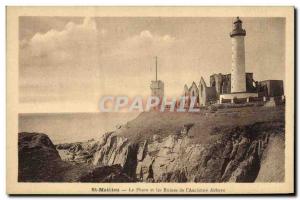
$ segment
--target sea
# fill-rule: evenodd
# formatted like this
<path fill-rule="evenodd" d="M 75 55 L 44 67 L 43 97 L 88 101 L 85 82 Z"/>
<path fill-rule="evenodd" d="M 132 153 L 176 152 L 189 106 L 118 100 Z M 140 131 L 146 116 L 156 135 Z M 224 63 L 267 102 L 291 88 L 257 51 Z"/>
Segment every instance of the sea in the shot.
<path fill-rule="evenodd" d="M 41 113 L 33 113 L 19 114 L 19 123 L 18 132 L 31 132 L 44 133 L 48 135 L 51 140 L 54 144 L 67 143 L 85 141 L 92 139 L 97 139 L 107 132 L 115 130 L 118 126 L 123 125 L 137 117 L 140 114 L 137 112 L 120 112 L 116 113 Z"/>

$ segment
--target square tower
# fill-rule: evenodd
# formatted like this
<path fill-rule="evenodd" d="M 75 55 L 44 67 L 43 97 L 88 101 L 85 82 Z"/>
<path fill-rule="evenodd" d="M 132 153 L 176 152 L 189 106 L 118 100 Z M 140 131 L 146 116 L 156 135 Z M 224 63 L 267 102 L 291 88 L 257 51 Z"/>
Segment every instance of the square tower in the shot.
<path fill-rule="evenodd" d="M 155 96 L 160 98 L 158 99 L 162 99 L 164 95 L 164 85 L 163 81 L 159 80 L 154 80 L 156 81 L 151 81 L 150 90 L 151 88 L 151 96 Z"/>
<path fill-rule="evenodd" d="M 155 81 L 151 81 L 150 90 L 151 88 L 151 96 L 155 96 L 159 98 L 161 101 L 164 95 L 164 82 L 160 80 L 158 80 L 157 71 L 157 58 L 156 56 L 156 60 L 155 62 L 156 66 L 155 71 Z"/>

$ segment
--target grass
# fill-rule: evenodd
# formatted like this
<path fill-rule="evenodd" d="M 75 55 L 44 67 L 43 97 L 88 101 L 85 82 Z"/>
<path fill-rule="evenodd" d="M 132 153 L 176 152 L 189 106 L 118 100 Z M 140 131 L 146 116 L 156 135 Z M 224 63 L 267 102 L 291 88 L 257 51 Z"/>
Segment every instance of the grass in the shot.
<path fill-rule="evenodd" d="M 178 134 L 185 124 L 194 124 L 189 131 L 189 136 L 192 137 L 194 142 L 204 144 L 209 142 L 213 137 L 217 130 L 224 130 L 227 128 L 232 128 L 238 126 L 245 126 L 260 122 L 274 123 L 279 122 L 284 123 L 284 107 L 256 107 L 250 106 L 252 107 L 237 107 L 208 110 L 203 109 L 199 112 L 195 113 L 157 112 L 154 111 L 141 113 L 137 118 L 129 122 L 119 130 L 117 134 L 124 136 L 134 142 L 139 142 L 146 139 L 150 139 L 155 135 L 163 137 L 173 134 Z"/>

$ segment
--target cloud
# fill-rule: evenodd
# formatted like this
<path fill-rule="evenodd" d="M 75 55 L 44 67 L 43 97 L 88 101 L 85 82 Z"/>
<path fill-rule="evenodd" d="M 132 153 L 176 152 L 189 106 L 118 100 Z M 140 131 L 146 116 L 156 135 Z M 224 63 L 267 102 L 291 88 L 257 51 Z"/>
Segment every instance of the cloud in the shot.
<path fill-rule="evenodd" d="M 98 31 L 96 23 L 93 18 L 85 18 L 82 24 L 77 24 L 70 22 L 66 25 L 62 31 L 52 29 L 45 33 L 36 33 L 30 40 L 21 42 L 21 55 L 23 55 L 21 58 L 21 63 L 27 64 L 31 64 L 39 59 L 43 64 L 48 65 L 66 62 L 71 62 L 80 55 L 83 57 L 87 56 L 90 57 L 96 54 L 101 49 L 101 45 L 99 45 L 99 41 L 104 35 L 105 30 Z"/>
<path fill-rule="evenodd" d="M 140 84 L 141 78 L 135 78 L 136 74 L 144 73 L 146 69 L 145 60 L 152 60 L 155 55 L 168 55 L 173 50 L 177 40 L 169 34 L 161 35 L 155 34 L 148 30 L 144 30 L 128 37 L 122 40 L 116 40 L 112 31 L 99 26 L 94 18 L 86 18 L 79 24 L 71 22 L 67 23 L 63 29 L 59 30 L 52 29 L 44 33 L 35 33 L 32 38 L 20 41 L 20 85 L 21 99 L 28 101 L 35 98 L 43 97 L 43 102 L 48 95 L 50 99 L 56 99 L 60 101 L 64 98 L 71 99 L 83 99 L 89 95 L 98 95 L 110 93 L 121 94 L 128 88 L 132 88 L 130 92 L 134 94 L 139 93 L 142 95 L 150 91 L 145 91 L 145 86 Z"/>
<path fill-rule="evenodd" d="M 158 36 L 160 35 L 154 35 L 148 30 L 143 30 L 139 35 L 138 39 L 149 39 L 155 42 L 174 42 L 175 40 L 175 38 L 170 36 L 171 35 Z"/>
<path fill-rule="evenodd" d="M 133 49 L 131 50 L 140 50 L 144 47 L 146 46 L 148 47 L 143 50 L 150 50 L 156 51 L 152 53 L 163 51 L 167 48 L 170 48 L 176 41 L 175 37 L 173 37 L 169 35 L 156 35 L 152 34 L 149 30 L 144 30 L 139 33 L 139 34 L 129 38 L 126 40 L 124 42 L 123 46 L 127 45 Z"/>
<path fill-rule="evenodd" d="M 121 41 L 113 41 L 116 39 L 111 37 L 107 30 L 98 28 L 95 19 L 91 18 L 85 18 L 81 24 L 77 24 L 70 22 L 65 25 L 64 29 L 60 31 L 52 29 L 45 33 L 36 33 L 31 39 L 20 41 L 21 57 L 21 64 L 25 65 L 34 63 L 39 64 L 48 65 L 66 63 L 64 64 L 78 63 L 78 60 L 88 60 L 90 64 L 93 61 L 99 61 L 100 57 L 125 56 L 138 56 L 159 54 L 167 51 L 175 44 L 176 39 L 168 34 L 164 35 L 157 35 L 148 30 L 144 30 Z"/>

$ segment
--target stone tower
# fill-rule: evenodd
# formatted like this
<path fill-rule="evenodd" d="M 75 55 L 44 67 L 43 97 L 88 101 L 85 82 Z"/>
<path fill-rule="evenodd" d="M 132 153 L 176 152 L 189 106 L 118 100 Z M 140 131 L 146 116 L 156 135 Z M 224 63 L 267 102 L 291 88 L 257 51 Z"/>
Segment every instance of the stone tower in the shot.
<path fill-rule="evenodd" d="M 156 58 L 156 64 L 155 77 L 155 81 L 151 81 L 150 90 L 151 88 L 151 96 L 154 96 L 159 97 L 159 98 L 161 101 L 164 95 L 164 85 L 163 81 L 159 80 L 158 81 L 157 74 L 157 56 Z"/>
<path fill-rule="evenodd" d="M 244 37 L 246 36 L 246 32 L 242 27 L 242 21 L 238 18 L 240 17 L 236 17 L 233 22 L 233 29 L 230 35 L 232 43 L 232 59 L 231 80 L 231 93 L 246 92 L 246 85 L 245 66 L 245 52 Z"/>

